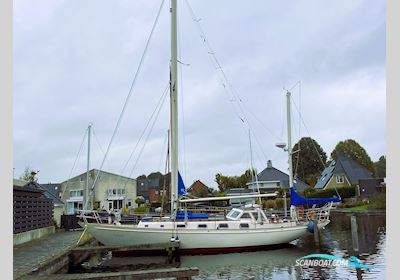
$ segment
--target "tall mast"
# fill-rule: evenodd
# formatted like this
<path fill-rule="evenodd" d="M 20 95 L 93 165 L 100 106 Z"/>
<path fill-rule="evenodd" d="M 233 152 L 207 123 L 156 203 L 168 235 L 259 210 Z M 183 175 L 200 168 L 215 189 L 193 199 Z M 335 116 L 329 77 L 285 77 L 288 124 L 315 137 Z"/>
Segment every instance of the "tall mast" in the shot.
<path fill-rule="evenodd" d="M 254 168 L 253 165 L 252 149 L 251 136 L 251 132 L 249 128 L 249 136 L 250 154 L 250 164 L 252 179 L 253 184 L 256 183 L 257 191 L 260 196 L 260 191 L 258 181 L 257 173 Z M 259 203 L 261 207 L 262 205 L 261 196 L 260 198 L 259 196 Z M 254 191 L 254 184 L 253 186 L 253 193 Z"/>
<path fill-rule="evenodd" d="M 288 90 L 286 95 L 287 99 L 287 128 L 288 146 L 288 150 L 289 170 L 289 186 L 290 188 L 293 187 L 294 183 L 293 182 L 293 174 L 292 155 L 292 146 L 291 127 L 291 94 Z"/>
<path fill-rule="evenodd" d="M 294 184 L 293 181 L 293 174 L 292 153 L 292 147 L 291 126 L 291 95 L 290 91 L 287 91 L 286 98 L 287 96 L 287 133 L 288 141 L 287 139 L 288 144 L 287 151 L 288 151 L 289 171 L 289 188 L 292 188 Z M 287 217 L 286 195 L 286 192 L 284 192 L 284 205 L 285 217 Z"/>
<path fill-rule="evenodd" d="M 87 130 L 88 132 L 88 139 L 87 158 L 87 163 L 86 182 L 86 186 L 84 194 L 84 204 L 83 206 L 84 210 L 90 210 L 88 209 L 89 193 L 89 178 L 90 160 L 90 151 L 91 133 L 91 129 L 92 123 L 90 123 Z M 91 207 L 91 204 L 90 205 Z"/>
<path fill-rule="evenodd" d="M 178 75 L 177 62 L 177 0 L 171 0 L 171 54 L 170 77 L 170 117 L 171 125 L 170 123 L 171 131 L 170 129 L 171 138 L 170 144 L 171 164 L 171 217 L 174 217 L 174 213 L 177 208 L 178 175 L 178 103 L 177 95 L 178 91 L 177 73 Z"/>

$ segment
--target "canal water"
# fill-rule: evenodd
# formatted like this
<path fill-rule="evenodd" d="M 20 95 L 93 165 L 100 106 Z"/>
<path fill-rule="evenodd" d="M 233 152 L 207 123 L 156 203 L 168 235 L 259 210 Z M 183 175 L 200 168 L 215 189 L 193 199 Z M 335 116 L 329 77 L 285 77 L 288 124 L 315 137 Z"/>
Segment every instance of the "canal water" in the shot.
<path fill-rule="evenodd" d="M 357 215 L 359 247 L 359 253 L 353 250 L 351 233 L 350 214 L 332 213 L 331 218 L 332 222 L 321 233 L 320 247 L 314 246 L 314 239 L 312 233 L 294 242 L 288 247 L 274 250 L 240 253 L 212 255 L 188 256 L 181 256 L 182 267 L 197 266 L 200 270 L 200 275 L 194 279 L 342 279 L 385 279 L 386 231 L 386 215 Z M 380 267 L 371 269 L 358 269 L 346 266 L 334 267 L 304 267 L 296 266 L 296 259 L 313 253 L 329 254 L 346 259 L 355 256 L 359 258 L 362 264 L 375 265 Z"/>
<path fill-rule="evenodd" d="M 386 237 L 386 214 L 356 214 L 358 229 L 358 253 L 353 250 L 351 230 L 351 214 L 345 213 L 331 213 L 331 222 L 325 229 L 320 231 L 320 246 L 315 246 L 314 237 L 311 233 L 278 249 L 250 252 L 212 255 L 180 256 L 181 267 L 198 267 L 201 273 L 193 279 L 286 279 L 338 279 L 342 280 L 349 279 L 385 279 Z M 315 253 L 333 255 L 346 260 L 355 255 L 364 265 L 374 265 L 379 267 L 371 269 L 357 269 L 349 266 L 307 267 L 296 266 L 296 260 L 304 256 Z M 108 268 L 104 271 L 118 271 L 122 269 L 149 269 L 162 268 L 166 257 L 113 257 L 103 263 Z M 84 268 L 76 272 L 84 272 Z M 119 268 L 112 268 L 116 264 Z"/>

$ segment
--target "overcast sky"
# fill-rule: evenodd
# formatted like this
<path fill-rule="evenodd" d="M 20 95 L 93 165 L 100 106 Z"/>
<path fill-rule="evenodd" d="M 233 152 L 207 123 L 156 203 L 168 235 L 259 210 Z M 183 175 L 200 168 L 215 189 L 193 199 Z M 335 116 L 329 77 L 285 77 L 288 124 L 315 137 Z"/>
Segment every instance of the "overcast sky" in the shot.
<path fill-rule="evenodd" d="M 301 99 L 298 85 L 292 91 L 294 101 L 301 111 L 307 130 L 303 125 L 299 127 L 299 116 L 293 103 L 293 144 L 305 135 L 314 138 L 329 156 L 337 142 L 351 138 L 360 143 L 374 161 L 386 153 L 385 1 L 231 1 L 191 0 L 190 3 L 230 83 L 242 102 L 230 96 L 218 77 L 220 71 L 214 67 L 185 1 L 179 1 L 179 32 L 180 62 L 179 114 L 180 126 L 180 169 L 187 186 L 198 179 L 215 188 L 214 174 L 239 175 L 250 166 L 248 125 L 241 122 L 237 105 L 241 104 L 252 130 L 253 165 L 261 172 L 269 158 L 279 170 L 287 172 L 287 154 L 275 147 L 276 142 L 286 141 L 285 90 L 301 80 Z M 14 0 L 14 157 L 15 177 L 19 176 L 26 166 L 40 171 L 38 175 L 39 183 L 60 182 L 68 179 L 88 123 L 93 123 L 91 168 L 99 167 L 126 97 L 161 1 L 54 0 Z M 134 177 L 154 171 L 165 171 L 166 137 L 169 120 L 168 97 L 134 169 L 143 141 L 123 172 L 123 168 L 168 83 L 169 75 L 170 37 L 169 1 L 166 1 L 123 120 L 103 170 Z M 86 147 L 85 145 L 71 175 L 76 175 L 86 170 Z"/>

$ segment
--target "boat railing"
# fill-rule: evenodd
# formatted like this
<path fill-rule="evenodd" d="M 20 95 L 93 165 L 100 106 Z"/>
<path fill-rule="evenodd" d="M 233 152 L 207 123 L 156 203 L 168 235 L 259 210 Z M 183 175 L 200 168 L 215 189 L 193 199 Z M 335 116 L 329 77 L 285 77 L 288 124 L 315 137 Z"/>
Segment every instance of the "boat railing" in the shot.
<path fill-rule="evenodd" d="M 101 224 L 103 223 L 102 219 L 99 214 L 98 211 L 94 210 L 79 210 L 78 213 L 77 217 L 81 219 L 86 223 L 90 223 L 94 221 L 99 224 Z"/>
<path fill-rule="evenodd" d="M 315 207 L 306 209 L 301 207 L 296 207 L 296 211 L 292 216 L 289 210 L 285 212 L 283 209 L 263 209 L 268 219 L 270 219 L 273 221 L 284 221 L 295 220 L 300 222 L 304 222 L 313 221 L 317 219 L 319 223 L 329 220 L 330 214 L 330 210 L 332 206 L 331 203 L 329 203 L 321 207 Z"/>
<path fill-rule="evenodd" d="M 314 221 L 315 219 L 319 222 L 317 223 L 324 222 L 328 220 L 329 220 L 330 214 L 330 210 L 333 204 L 330 203 L 318 208 L 315 207 L 306 209 L 297 208 L 296 211 L 297 220 L 300 221 Z"/>

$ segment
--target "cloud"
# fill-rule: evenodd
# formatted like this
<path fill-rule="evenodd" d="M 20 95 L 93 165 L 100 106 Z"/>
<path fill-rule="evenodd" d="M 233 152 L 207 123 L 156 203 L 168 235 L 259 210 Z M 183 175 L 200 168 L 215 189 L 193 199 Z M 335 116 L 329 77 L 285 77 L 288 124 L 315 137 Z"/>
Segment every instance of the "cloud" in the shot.
<path fill-rule="evenodd" d="M 288 88 L 301 79 L 301 112 L 312 137 L 317 140 L 329 155 L 338 141 L 351 138 L 359 142 L 375 161 L 386 151 L 385 92 L 385 1 L 320 2 L 311 0 L 291 3 L 268 1 L 254 1 L 249 5 L 236 1 L 190 1 L 211 45 L 240 101 L 224 89 L 185 4 L 179 7 L 179 32 L 180 60 L 189 66 L 179 65 L 183 80 L 179 86 L 181 96 L 179 112 L 180 124 L 181 169 L 186 170 L 184 177 L 187 185 L 198 179 L 215 188 L 214 176 L 217 172 L 237 176 L 250 166 L 248 131 L 239 118 L 242 114 L 236 105 L 242 104 L 253 131 L 252 142 L 254 165 L 259 170 L 264 169 L 269 158 L 278 169 L 287 170 L 286 154 L 273 146 L 277 141 L 286 141 L 285 98 L 283 87 Z M 28 165 L 41 171 L 39 177 L 41 182 L 55 182 L 67 180 L 88 123 L 93 121 L 96 138 L 92 142 L 92 167 L 99 167 L 105 149 L 109 141 L 141 56 L 158 8 L 161 1 L 34 1 L 19 0 L 14 2 L 14 166 L 18 176 Z M 168 82 L 169 76 L 169 10 L 166 2 L 127 110 L 105 166 L 105 170 L 120 173 Z M 164 169 L 165 142 L 169 116 L 167 99 L 132 176 L 136 176 Z M 303 126 L 299 135 L 298 114 L 293 111 L 294 143 L 302 136 L 308 136 Z M 83 149 L 73 175 L 85 171 L 85 153 Z M 297 87 L 293 91 L 293 100 L 298 103 L 299 93 Z M 125 172 L 130 172 L 136 157 Z"/>

